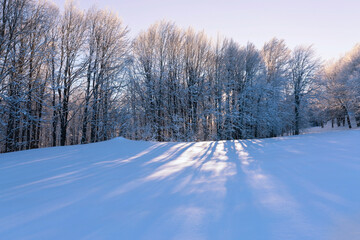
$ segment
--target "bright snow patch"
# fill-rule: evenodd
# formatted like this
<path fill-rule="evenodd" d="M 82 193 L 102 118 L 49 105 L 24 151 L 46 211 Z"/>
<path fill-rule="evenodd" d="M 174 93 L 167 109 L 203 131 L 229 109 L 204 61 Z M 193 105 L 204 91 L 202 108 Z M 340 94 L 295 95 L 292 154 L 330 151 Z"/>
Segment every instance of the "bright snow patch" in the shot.
<path fill-rule="evenodd" d="M 119 138 L 107 142 L 78 146 L 59 147 L 19 152 L 0 155 L 0 239 L 360 239 L 360 130 L 352 130 L 312 134 L 290 137 L 259 140 L 229 141 L 189 143 L 155 143 L 131 141 Z"/>

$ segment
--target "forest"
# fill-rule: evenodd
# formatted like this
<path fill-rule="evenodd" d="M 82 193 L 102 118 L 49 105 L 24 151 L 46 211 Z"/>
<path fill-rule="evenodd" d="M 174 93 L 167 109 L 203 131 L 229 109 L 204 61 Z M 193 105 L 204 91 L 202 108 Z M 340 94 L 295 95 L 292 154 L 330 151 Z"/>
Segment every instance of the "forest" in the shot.
<path fill-rule="evenodd" d="M 130 37 L 130 30 L 114 12 L 93 7 L 86 11 L 79 9 L 70 1 L 61 12 L 55 4 L 46 1 L 20 0 L 1 0 L 0 19 L 0 152 L 9 152 L 43 147 L 82 144 L 107 140 L 119 136 L 135 140 L 168 141 L 197 141 L 263 138 L 300 134 L 302 129 L 312 126 L 322 126 L 325 122 L 352 127 L 350 119 L 355 119 L 358 127 L 360 123 L 360 45 L 356 45 L 340 58 L 330 61 L 323 61 L 317 56 L 313 47 L 300 45 L 291 50 L 282 39 L 272 38 L 259 49 L 252 42 L 242 45 L 231 39 L 225 38 L 211 39 L 203 32 L 180 28 L 174 23 L 166 21 L 157 22 L 134 37 Z"/>

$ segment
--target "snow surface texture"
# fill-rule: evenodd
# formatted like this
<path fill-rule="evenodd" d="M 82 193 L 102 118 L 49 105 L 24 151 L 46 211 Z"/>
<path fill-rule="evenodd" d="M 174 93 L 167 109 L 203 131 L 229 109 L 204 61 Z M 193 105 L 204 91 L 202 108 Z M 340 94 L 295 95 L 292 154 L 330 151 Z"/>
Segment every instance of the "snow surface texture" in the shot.
<path fill-rule="evenodd" d="M 157 143 L 125 140 L 119 137 L 110 141 L 93 144 L 32 150 L 0 155 L 0 239 L 282 239 L 360 239 L 360 130 L 353 130 L 311 134 L 273 139 L 187 143 Z"/>

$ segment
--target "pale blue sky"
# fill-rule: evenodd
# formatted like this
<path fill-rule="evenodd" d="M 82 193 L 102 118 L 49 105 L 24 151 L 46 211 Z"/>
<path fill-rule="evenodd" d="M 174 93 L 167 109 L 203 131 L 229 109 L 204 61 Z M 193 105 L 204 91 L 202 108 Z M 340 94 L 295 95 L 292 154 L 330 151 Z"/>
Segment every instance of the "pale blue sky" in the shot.
<path fill-rule="evenodd" d="M 222 36 L 232 38 L 241 44 L 245 44 L 249 41 L 254 43 L 259 48 L 267 41 L 274 37 L 284 39 L 290 48 L 300 44 L 313 44 L 319 56 L 326 60 L 339 57 L 360 41 L 360 33 L 359 29 L 360 21 L 360 0 L 344 0 L 340 1 L 330 0 L 306 0 L 298 1 L 274 0 L 270 1 L 262 0 L 243 1 L 229 0 L 184 0 L 180 1 L 172 0 L 81 0 L 77 0 L 78 5 L 82 8 L 86 9 L 93 5 L 103 8 L 107 8 L 117 12 L 131 31 L 131 35 L 135 36 L 140 30 L 144 30 L 154 22 L 164 19 L 174 21 L 178 26 L 183 27 L 191 26 L 197 30 L 204 30 L 209 36 L 216 38 L 218 33 Z M 64 0 L 54 0 L 56 4 L 61 6 L 64 4 Z"/>

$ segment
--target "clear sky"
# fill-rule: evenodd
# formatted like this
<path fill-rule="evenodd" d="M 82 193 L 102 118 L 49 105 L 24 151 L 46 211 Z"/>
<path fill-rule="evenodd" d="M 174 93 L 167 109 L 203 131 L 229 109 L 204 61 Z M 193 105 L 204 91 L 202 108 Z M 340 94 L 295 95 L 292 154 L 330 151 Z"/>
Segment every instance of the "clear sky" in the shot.
<path fill-rule="evenodd" d="M 300 44 L 313 44 L 319 56 L 326 60 L 333 58 L 337 58 L 352 48 L 356 43 L 360 42 L 360 0 L 300 0 L 296 1 L 290 0 L 202 0 L 100 0 L 76 0 L 78 6 L 85 9 L 95 5 L 101 8 L 107 8 L 117 12 L 131 31 L 131 35 L 135 36 L 139 31 L 144 30 L 153 23 L 163 19 L 172 21 L 181 27 L 191 26 L 197 30 L 203 30 L 211 37 L 215 38 L 219 34 L 224 37 L 232 38 L 241 44 L 245 44 L 249 41 L 254 43 L 259 49 L 267 41 L 274 37 L 284 39 L 290 48 Z M 60 7 L 64 5 L 65 0 L 52 0 Z"/>

